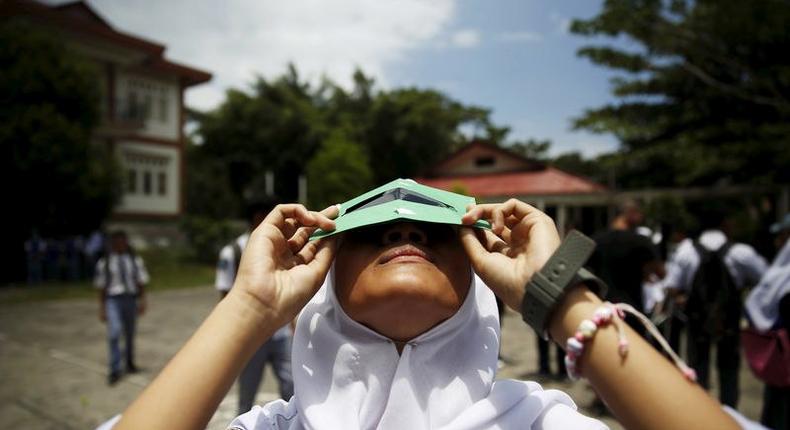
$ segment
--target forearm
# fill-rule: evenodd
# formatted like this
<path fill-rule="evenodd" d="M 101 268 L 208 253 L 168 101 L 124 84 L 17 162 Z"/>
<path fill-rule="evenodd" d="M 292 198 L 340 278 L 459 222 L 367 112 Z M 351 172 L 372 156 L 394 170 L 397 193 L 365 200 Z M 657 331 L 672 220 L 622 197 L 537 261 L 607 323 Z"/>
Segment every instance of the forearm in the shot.
<path fill-rule="evenodd" d="M 218 304 L 196 332 L 156 378 L 124 413 L 116 429 L 193 429 L 204 428 L 244 365 L 252 355 L 257 347 L 272 335 L 280 321 L 273 313 L 253 305 L 244 295 L 231 293 Z M 178 416 L 177 420 L 173 419 L 174 414 Z"/>
<path fill-rule="evenodd" d="M 722 410 L 721 406 L 696 384 L 685 379 L 682 373 L 635 332 L 624 324 L 629 345 L 627 356 L 623 359 L 618 353 L 618 341 L 617 330 L 611 325 L 598 330 L 594 338 L 586 343 L 585 351 L 579 360 L 580 372 L 587 378 L 621 423 L 628 429 L 656 429 L 679 428 L 712 429 L 739 429 L 738 425 Z M 553 315 L 550 324 L 550 336 L 564 348 L 566 338 L 573 336 L 582 319 L 590 319 L 602 302 L 585 287 L 578 287 L 570 291 Z"/>

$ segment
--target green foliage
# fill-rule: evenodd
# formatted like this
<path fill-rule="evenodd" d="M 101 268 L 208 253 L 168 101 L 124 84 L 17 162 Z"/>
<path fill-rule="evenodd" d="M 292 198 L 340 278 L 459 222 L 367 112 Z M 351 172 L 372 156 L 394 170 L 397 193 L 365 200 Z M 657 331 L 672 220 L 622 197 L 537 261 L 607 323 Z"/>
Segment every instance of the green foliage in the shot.
<path fill-rule="evenodd" d="M 560 155 L 551 160 L 550 164 L 559 169 L 582 176 L 590 178 L 604 184 L 607 184 L 607 173 L 604 162 L 602 162 L 603 158 L 599 159 L 590 159 L 584 158 L 580 152 L 569 152 Z"/>
<path fill-rule="evenodd" d="M 310 205 L 321 206 L 344 200 L 372 186 L 399 177 L 417 176 L 466 142 L 469 134 L 462 133 L 462 129 L 473 129 L 472 137 L 485 139 L 493 143 L 503 142 L 509 130 L 491 124 L 488 109 L 464 105 L 434 90 L 410 88 L 387 91 L 375 90 L 374 81 L 359 70 L 353 75 L 354 85 L 349 91 L 326 79 L 317 88 L 303 82 L 293 66 L 286 75 L 270 82 L 259 77 L 248 91 L 229 90 L 223 105 L 201 116 L 197 138 L 203 143 L 190 148 L 190 162 L 201 169 L 190 168 L 187 205 L 189 213 L 217 219 L 228 216 L 244 206 L 244 202 L 261 193 L 266 172 L 271 171 L 275 178 L 275 193 L 282 201 L 296 201 L 299 175 L 307 175 Z"/>
<path fill-rule="evenodd" d="M 288 74 L 271 83 L 260 77 L 253 83 L 250 93 L 237 90 L 229 90 L 225 101 L 219 108 L 206 114 L 200 125 L 200 134 L 203 140 L 200 150 L 225 168 L 232 192 L 237 201 L 241 202 L 261 192 L 251 186 L 262 183 L 266 171 L 272 171 L 276 179 L 275 194 L 294 201 L 297 193 L 297 179 L 306 163 L 317 149 L 324 135 L 322 117 L 309 86 L 300 82 L 295 69 L 291 68 Z"/>
<path fill-rule="evenodd" d="M 575 127 L 618 136 L 624 150 L 609 159 L 617 171 L 617 184 L 628 187 L 702 185 L 722 183 L 765 183 L 790 181 L 790 100 L 790 64 L 786 60 L 790 45 L 790 3 L 782 1 L 705 0 L 701 1 L 607 0 L 600 14 L 590 19 L 573 21 L 572 31 L 583 36 L 614 38 L 613 43 L 586 46 L 577 53 L 597 64 L 620 72 L 613 80 L 613 94 L 620 99 L 616 103 L 590 110 L 575 121 Z"/>
<path fill-rule="evenodd" d="M 0 162 L 6 184 L 4 198 L 13 205 L 6 213 L 7 225 L 13 226 L 3 251 L 4 261 L 13 262 L 10 266 L 22 268 L 17 259 L 24 240 L 34 229 L 45 235 L 55 235 L 81 233 L 97 227 L 110 212 L 120 192 L 120 180 L 114 159 L 105 147 L 91 142 L 91 134 L 98 121 L 98 78 L 94 70 L 71 53 L 55 39 L 24 23 L 9 20 L 0 23 L 0 144 L 3 152 Z"/>
<path fill-rule="evenodd" d="M 340 133 L 335 133 L 323 143 L 321 148 L 310 161 L 307 166 L 308 192 L 309 206 L 317 209 L 345 201 L 367 190 L 373 186 L 373 177 L 367 157 L 358 145 L 349 141 Z"/>
<path fill-rule="evenodd" d="M 372 106 L 372 118 L 365 145 L 375 166 L 374 171 L 376 183 L 382 183 L 400 177 L 410 177 L 417 176 L 461 146 L 465 141 L 459 132 L 459 128 L 466 123 L 479 124 L 487 122 L 488 111 L 477 108 L 468 108 L 436 91 L 407 88 L 379 94 Z"/>
<path fill-rule="evenodd" d="M 190 244 L 191 258 L 196 261 L 211 264 L 216 262 L 220 251 L 225 245 L 229 243 L 236 237 L 245 231 L 247 225 L 239 223 L 234 223 L 231 221 L 196 215 L 183 216 L 181 222 L 181 230 L 185 233 Z"/>
<path fill-rule="evenodd" d="M 187 168 L 185 188 L 186 212 L 215 219 L 232 218 L 241 213 L 239 202 L 234 196 L 230 182 L 229 171 L 221 160 L 209 156 L 198 146 L 188 140 L 185 152 Z"/>
<path fill-rule="evenodd" d="M 548 153 L 552 142 L 548 140 L 529 139 L 525 141 L 517 141 L 507 145 L 507 149 L 523 156 L 527 158 L 540 161 L 541 160 L 546 160 L 549 158 Z"/>

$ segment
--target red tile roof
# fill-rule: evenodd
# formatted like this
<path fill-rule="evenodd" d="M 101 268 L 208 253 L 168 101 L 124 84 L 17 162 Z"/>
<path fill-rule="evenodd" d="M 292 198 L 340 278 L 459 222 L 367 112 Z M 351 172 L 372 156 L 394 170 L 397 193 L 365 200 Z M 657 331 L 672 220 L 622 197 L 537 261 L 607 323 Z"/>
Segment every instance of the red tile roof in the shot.
<path fill-rule="evenodd" d="M 446 190 L 461 187 L 469 194 L 478 198 L 491 197 L 510 197 L 532 195 L 559 194 L 576 194 L 601 192 L 607 190 L 604 186 L 578 176 L 573 175 L 552 167 L 534 171 L 495 173 L 482 175 L 429 178 L 415 178 L 419 183 Z"/>
<path fill-rule="evenodd" d="M 211 79 L 211 74 L 204 71 L 167 60 L 163 56 L 166 46 L 116 30 L 84 1 L 77 1 L 57 6 L 52 6 L 32 0 L 0 0 L 0 18 L 23 16 L 37 20 L 47 25 L 88 37 L 107 40 L 109 42 L 147 53 L 149 57 L 145 63 L 152 69 L 177 75 L 186 86 L 191 86 L 206 82 Z"/>

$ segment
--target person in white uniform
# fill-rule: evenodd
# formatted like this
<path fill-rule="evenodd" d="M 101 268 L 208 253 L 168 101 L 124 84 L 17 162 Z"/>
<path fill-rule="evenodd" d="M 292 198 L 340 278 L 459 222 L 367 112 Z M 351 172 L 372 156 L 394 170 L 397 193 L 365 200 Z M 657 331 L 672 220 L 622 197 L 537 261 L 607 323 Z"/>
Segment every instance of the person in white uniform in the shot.
<path fill-rule="evenodd" d="M 144 290 L 150 279 L 143 260 L 140 256 L 135 254 L 129 245 L 126 233 L 118 230 L 110 235 L 109 252 L 97 261 L 93 285 L 99 290 L 99 319 L 108 324 L 109 366 L 108 383 L 113 386 L 122 376 L 122 354 L 120 348 L 120 338 L 123 333 L 125 344 L 125 369 L 127 373 L 134 373 L 138 371 L 134 358 L 134 341 L 137 316 L 145 313 L 146 305 Z"/>
<path fill-rule="evenodd" d="M 255 352 L 241 373 L 238 380 L 239 391 L 238 412 L 240 414 L 250 410 L 254 404 L 256 395 L 263 380 L 263 374 L 267 363 L 271 365 L 278 383 L 281 399 L 288 400 L 293 394 L 293 381 L 291 369 L 291 329 L 288 324 L 275 331 L 277 332 Z M 225 297 L 235 281 L 241 255 L 246 246 L 251 231 L 261 223 L 265 217 L 274 206 L 273 200 L 255 201 L 247 206 L 247 213 L 250 229 L 238 237 L 231 243 L 225 246 L 220 252 L 216 275 L 215 287 L 220 292 L 221 298 Z"/>
<path fill-rule="evenodd" d="M 680 290 L 689 297 L 686 307 L 686 313 L 689 317 L 687 343 L 688 362 L 696 371 L 700 384 L 707 389 L 709 385 L 709 360 L 711 343 L 716 343 L 719 381 L 719 397 L 722 403 L 736 408 L 739 395 L 738 373 L 740 365 L 739 332 L 742 305 L 741 292 L 757 283 L 767 268 L 767 262 L 750 245 L 731 242 L 728 236 L 730 228 L 729 220 L 722 210 L 713 209 L 699 219 L 703 230 L 697 240 L 687 239 L 681 242 L 672 258 L 664 283 L 665 288 Z M 707 299 L 703 299 L 697 290 L 704 289 L 697 277 L 703 260 L 709 261 L 714 258 L 723 261 L 726 272 L 721 274 L 723 281 L 709 293 Z M 735 290 L 722 299 L 723 290 L 731 283 Z"/>
<path fill-rule="evenodd" d="M 605 429 L 604 423 L 581 415 L 566 394 L 525 381 L 495 380 L 500 335 L 494 293 L 513 309 L 521 310 L 526 285 L 561 244 L 553 220 L 528 204 L 513 199 L 503 204 L 474 205 L 461 221 L 468 227 L 481 218 L 493 223 L 490 231 L 408 222 L 401 222 L 308 242 L 308 238 L 317 226 L 326 231 L 334 230 L 337 206 L 314 213 L 297 204 L 278 205 L 249 238 L 233 288 L 171 362 L 122 415 L 115 429 L 203 429 L 246 360 L 280 327 L 299 314 L 294 343 L 295 396 L 288 402 L 278 400 L 256 408 L 232 421 L 230 429 L 428 429 Z M 735 430 L 739 425 L 711 398 L 625 324 L 618 324 L 630 341 L 628 357 L 618 357 L 618 328 L 601 328 L 584 353 L 580 369 L 627 428 L 653 429 L 682 428 Z M 572 283 L 545 321 L 547 334 L 558 343 L 574 335 L 581 322 L 601 307 L 601 301 L 582 283 Z"/>

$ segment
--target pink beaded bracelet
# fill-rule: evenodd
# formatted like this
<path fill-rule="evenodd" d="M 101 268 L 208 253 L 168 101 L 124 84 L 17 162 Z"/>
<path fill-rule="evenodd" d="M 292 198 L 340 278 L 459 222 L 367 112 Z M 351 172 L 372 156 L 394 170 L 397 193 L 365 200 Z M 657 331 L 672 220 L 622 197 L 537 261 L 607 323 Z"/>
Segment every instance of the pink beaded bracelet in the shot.
<path fill-rule="evenodd" d="M 695 382 L 696 378 L 695 371 L 686 364 L 672 349 L 657 329 L 648 318 L 629 305 L 624 303 L 614 304 L 607 302 L 594 311 L 592 319 L 584 319 L 579 325 L 574 335 L 568 338 L 565 345 L 566 354 L 564 359 L 568 376 L 572 380 L 577 380 L 581 377 L 578 364 L 586 344 L 594 337 L 598 329 L 611 323 L 618 329 L 618 351 L 621 357 L 625 357 L 628 352 L 628 343 L 623 326 L 626 313 L 632 314 L 642 323 L 668 354 L 687 379 Z"/>

